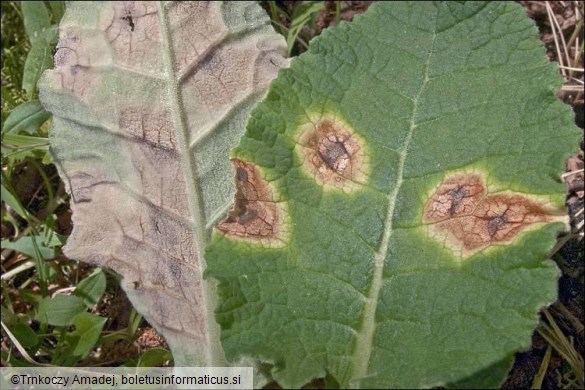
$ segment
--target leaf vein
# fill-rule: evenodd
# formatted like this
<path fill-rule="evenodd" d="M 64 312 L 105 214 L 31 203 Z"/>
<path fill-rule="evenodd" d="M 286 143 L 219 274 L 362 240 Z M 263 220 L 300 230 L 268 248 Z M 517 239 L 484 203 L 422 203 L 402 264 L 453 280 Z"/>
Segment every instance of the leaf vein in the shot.
<path fill-rule="evenodd" d="M 413 101 L 413 109 L 411 114 L 410 127 L 401 149 L 396 184 L 388 197 L 388 206 L 383 237 L 379 249 L 374 258 L 374 274 L 372 278 L 372 284 L 368 296 L 364 310 L 362 325 L 358 334 L 356 342 L 357 346 L 353 358 L 353 368 L 352 377 L 354 380 L 368 376 L 368 369 L 374 340 L 374 336 L 376 325 L 375 318 L 381 287 L 383 283 L 383 272 L 385 259 L 387 254 L 392 234 L 392 225 L 394 214 L 395 205 L 403 182 L 404 168 L 409 146 L 416 126 L 416 118 L 421 95 L 429 80 L 430 63 L 437 34 L 435 25 L 425 66 L 424 76 L 419 89 Z"/>

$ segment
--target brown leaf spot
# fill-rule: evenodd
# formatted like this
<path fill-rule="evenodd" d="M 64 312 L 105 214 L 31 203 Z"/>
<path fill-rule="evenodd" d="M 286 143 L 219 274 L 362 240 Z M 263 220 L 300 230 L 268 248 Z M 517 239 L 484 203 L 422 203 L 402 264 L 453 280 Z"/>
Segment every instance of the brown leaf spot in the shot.
<path fill-rule="evenodd" d="M 226 236 L 249 242 L 256 242 L 268 246 L 276 247 L 283 246 L 288 236 L 288 231 L 286 225 L 286 208 L 283 203 L 278 203 L 276 197 L 276 190 L 262 176 L 260 171 L 254 164 L 237 159 L 232 159 L 235 170 L 236 193 L 232 210 L 228 213 L 228 217 L 217 225 L 217 230 Z"/>
<path fill-rule="evenodd" d="M 305 171 L 315 178 L 318 184 L 328 189 L 333 188 L 340 189 L 346 192 L 350 192 L 359 188 L 366 182 L 367 177 L 368 159 L 364 152 L 364 142 L 349 125 L 332 116 L 323 116 L 318 118 L 313 122 L 301 127 L 298 140 L 297 154 L 303 163 L 302 165 Z"/>
<path fill-rule="evenodd" d="M 425 208 L 425 213 L 424 218 L 425 222 L 436 222 L 455 217 L 465 215 L 470 213 L 485 195 L 485 189 L 483 184 L 479 175 L 460 175 L 453 176 L 445 180 L 437 189 L 432 196 L 431 199 Z"/>
<path fill-rule="evenodd" d="M 465 258 L 493 245 L 503 245 L 512 243 L 521 233 L 530 229 L 539 224 L 562 220 L 558 216 L 563 212 L 550 208 L 543 202 L 524 194 L 509 192 L 489 194 L 482 176 L 476 173 L 465 173 L 448 177 L 437 187 L 426 204 L 423 213 L 423 223 L 428 225 L 429 236 L 443 243 L 455 253 Z"/>

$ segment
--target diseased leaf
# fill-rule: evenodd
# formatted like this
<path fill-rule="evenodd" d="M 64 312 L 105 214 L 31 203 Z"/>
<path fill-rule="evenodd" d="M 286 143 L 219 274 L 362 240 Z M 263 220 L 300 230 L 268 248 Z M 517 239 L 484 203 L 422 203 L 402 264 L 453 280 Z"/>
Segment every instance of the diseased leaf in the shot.
<path fill-rule="evenodd" d="M 244 137 L 232 154 L 237 189 L 234 208 L 216 230 L 206 252 L 209 276 L 219 279 L 220 304 L 217 314 L 227 358 L 253 357 L 273 366 L 272 375 L 284 388 L 300 387 L 314 378 L 327 376 L 342 387 L 413 388 L 440 386 L 497 386 L 515 351 L 527 347 L 537 320 L 537 309 L 555 299 L 558 270 L 546 256 L 566 218 L 560 176 L 565 158 L 575 149 L 579 138 L 570 111 L 551 92 L 561 84 L 554 66 L 548 64 L 534 25 L 516 3 L 379 2 L 351 24 L 327 30 L 271 84 L 268 96 L 253 112 Z"/>
<path fill-rule="evenodd" d="M 252 106 L 260 99 L 279 68 L 285 64 L 285 41 L 273 32 L 267 17 L 257 4 L 249 2 L 208 3 L 190 2 L 71 2 L 60 25 L 60 38 L 55 57 L 55 70 L 46 72 L 40 82 L 40 100 L 54 116 L 51 143 L 56 163 L 72 197 L 74 229 L 64 250 L 68 257 L 112 268 L 123 276 L 123 286 L 137 310 L 163 335 L 170 346 L 177 366 L 222 366 L 225 362 L 213 314 L 215 294 L 213 284 L 202 280 L 203 250 L 210 229 L 229 207 L 233 193 L 228 152 L 236 144 Z"/>

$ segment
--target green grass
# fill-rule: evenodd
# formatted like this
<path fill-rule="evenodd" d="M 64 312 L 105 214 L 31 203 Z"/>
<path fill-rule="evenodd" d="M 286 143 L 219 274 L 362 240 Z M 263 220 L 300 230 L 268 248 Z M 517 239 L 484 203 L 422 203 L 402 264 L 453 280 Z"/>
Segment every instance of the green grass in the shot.
<path fill-rule="evenodd" d="M 318 14 L 325 8 L 325 3 L 321 1 L 303 1 L 295 4 L 292 13 L 284 7 L 279 6 L 277 2 L 269 1 L 268 4 L 271 21 L 276 31 L 283 35 L 286 39 L 288 52 L 288 56 L 297 55 L 308 49 L 308 42 L 311 37 L 306 37 L 312 32 L 303 31 L 306 26 L 314 30 Z"/>
<path fill-rule="evenodd" d="M 27 54 L 30 48 L 22 20 L 22 14 L 19 7 L 13 2 L 1 2 L 1 22 L 2 60 L 1 76 L 2 78 L 1 95 L 2 101 L 2 121 L 4 121 L 10 111 L 15 107 L 25 101 L 26 95 L 25 91 L 21 90 L 22 80 L 22 75 Z"/>

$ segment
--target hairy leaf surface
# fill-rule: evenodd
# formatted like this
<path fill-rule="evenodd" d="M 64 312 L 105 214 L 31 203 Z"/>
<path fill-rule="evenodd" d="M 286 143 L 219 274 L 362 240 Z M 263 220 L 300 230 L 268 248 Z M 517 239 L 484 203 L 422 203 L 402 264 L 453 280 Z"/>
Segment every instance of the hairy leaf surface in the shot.
<path fill-rule="evenodd" d="M 176 365 L 225 365 L 213 316 L 214 288 L 201 278 L 205 265 L 202 254 L 209 230 L 228 208 L 233 194 L 228 153 L 244 131 L 243 127 L 252 107 L 264 94 L 269 82 L 284 63 L 285 41 L 275 34 L 261 8 L 254 3 L 148 2 L 71 2 L 62 21 L 54 69 L 45 74 L 40 88 L 43 105 L 54 114 L 51 135 L 51 147 L 61 174 L 71 194 L 74 229 L 65 248 L 68 257 L 112 268 L 123 276 L 123 286 L 134 305 L 165 337 L 173 352 Z"/>
<path fill-rule="evenodd" d="M 578 133 L 572 124 L 570 111 L 552 93 L 561 84 L 554 66 L 548 64 L 536 30 L 520 6 L 512 3 L 380 2 L 351 24 L 329 29 L 311 43 L 309 52 L 299 57 L 272 82 L 267 98 L 254 110 L 244 138 L 232 154 L 237 189 L 234 208 L 216 230 L 206 252 L 209 275 L 220 280 L 221 303 L 217 313 L 227 357 L 253 356 L 273 365 L 272 375 L 285 387 L 298 387 L 317 377 L 331 376 L 343 387 L 415 388 L 450 384 L 454 386 L 497 386 L 514 352 L 529 345 L 539 307 L 555 299 L 558 270 L 546 256 L 566 218 L 560 176 L 566 156 L 577 147 Z"/>

